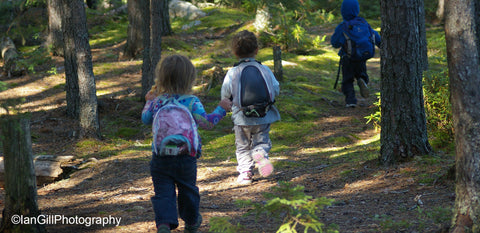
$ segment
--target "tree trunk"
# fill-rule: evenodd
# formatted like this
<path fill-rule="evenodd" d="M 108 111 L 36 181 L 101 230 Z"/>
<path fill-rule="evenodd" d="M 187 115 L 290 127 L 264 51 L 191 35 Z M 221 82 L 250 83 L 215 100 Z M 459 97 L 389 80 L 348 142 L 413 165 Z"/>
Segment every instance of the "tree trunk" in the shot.
<path fill-rule="evenodd" d="M 421 156 L 432 152 L 428 141 L 422 85 L 422 74 L 427 65 L 425 26 L 423 1 L 417 0 L 396 1 L 392 0 L 381 0 L 382 18 L 381 88 L 381 153 L 380 160 L 383 165 L 390 165 L 409 160 L 416 156 Z"/>
<path fill-rule="evenodd" d="M 157 4 L 161 4 L 158 6 L 161 7 L 157 10 L 160 12 L 160 22 L 158 22 L 161 26 L 161 35 L 164 36 L 168 36 L 173 34 L 173 33 L 170 22 L 169 9 L 169 0 L 162 0 L 157 2 Z"/>
<path fill-rule="evenodd" d="M 0 44 L 1 57 L 4 61 L 4 65 L 3 70 L 7 75 L 9 77 L 22 75 L 25 70 L 25 68 L 18 64 L 17 61 L 19 57 L 19 54 L 13 41 L 8 37 L 5 37 L 1 39 Z"/>
<path fill-rule="evenodd" d="M 436 17 L 439 22 L 442 22 L 444 19 L 445 0 L 438 0 L 438 4 L 436 13 Z"/>
<path fill-rule="evenodd" d="M 161 56 L 161 38 L 164 31 L 164 27 L 163 22 L 165 19 L 163 10 L 166 8 L 168 11 L 168 7 L 165 7 L 165 5 L 168 5 L 168 0 L 150 0 L 150 7 L 151 10 L 150 15 L 150 31 L 151 29 L 150 36 L 150 53 L 152 69 L 151 72 L 152 77 L 154 77 L 154 71 L 157 64 L 160 60 Z"/>
<path fill-rule="evenodd" d="M 62 7 L 59 0 L 47 0 L 48 7 L 47 5 L 48 11 L 48 36 L 46 41 L 47 47 L 51 53 L 55 56 L 63 56 L 63 41 L 62 16 Z"/>
<path fill-rule="evenodd" d="M 144 6 L 144 9 L 147 9 L 145 15 L 145 25 L 149 25 L 144 27 L 144 56 L 142 68 L 142 94 L 141 98 L 143 101 L 146 94 L 151 88 L 154 82 L 154 74 L 155 68 L 161 57 L 161 46 L 162 24 L 162 5 L 167 0 L 150 0 L 149 3 Z"/>
<path fill-rule="evenodd" d="M 264 8 L 257 8 L 255 18 L 255 20 L 253 24 L 257 32 L 267 32 L 271 31 L 271 23 L 272 25 L 271 18 L 272 18 L 270 13 L 269 12 L 269 8 L 266 6 L 262 7 Z"/>
<path fill-rule="evenodd" d="M 40 215 L 37 203 L 36 179 L 34 171 L 32 156 L 30 129 L 30 124 L 28 119 L 19 119 L 18 117 L 2 116 L 1 124 L 0 128 L 4 139 L 3 148 L 5 156 L 4 160 L 5 170 L 5 206 L 3 212 L 2 225 L 0 229 L 1 232 L 46 232 L 44 225 L 38 224 L 19 224 L 19 219 L 14 216 L 20 216 L 21 218 L 36 217 Z"/>
<path fill-rule="evenodd" d="M 480 0 L 476 0 L 474 1 L 475 5 L 475 20 L 476 36 L 478 57 L 480 57 L 480 21 Z M 479 62 L 480 64 L 480 60 L 479 58 Z"/>
<path fill-rule="evenodd" d="M 274 67 L 274 74 L 276 78 L 279 82 L 283 81 L 283 72 L 282 63 L 281 50 L 280 46 L 274 46 L 273 49 Z"/>
<path fill-rule="evenodd" d="M 67 96 L 67 114 L 73 117 L 80 120 L 80 137 L 91 137 L 100 138 L 95 81 L 93 71 L 92 59 L 88 37 L 88 33 L 86 25 L 86 17 L 83 0 L 62 0 L 62 4 L 64 8 L 64 19 L 63 23 L 64 27 L 65 51 L 65 65 Z"/>
<path fill-rule="evenodd" d="M 141 17 L 144 19 L 142 31 L 143 31 L 143 45 L 144 49 L 143 53 L 142 76 L 142 85 L 141 100 L 145 102 L 145 96 L 151 88 L 154 82 L 151 74 L 152 67 L 150 55 L 150 0 L 141 1 L 143 5 L 141 7 L 143 16 Z"/>
<path fill-rule="evenodd" d="M 453 122 L 455 130 L 456 158 L 456 191 L 455 210 L 453 218 L 453 232 L 480 232 L 480 204 L 479 200 L 480 194 L 480 97 L 480 78 L 479 57 L 477 51 L 479 45 L 475 25 L 475 15 L 480 9 L 475 10 L 474 0 L 450 0 L 446 2 L 445 35 L 447 46 L 447 53 L 450 83 Z"/>
<path fill-rule="evenodd" d="M 127 41 L 125 49 L 124 54 L 126 58 L 136 58 L 143 48 L 143 25 L 144 21 L 143 17 L 142 6 L 143 2 L 148 0 L 128 0 L 127 4 L 128 14 L 129 23 L 127 31 Z"/>

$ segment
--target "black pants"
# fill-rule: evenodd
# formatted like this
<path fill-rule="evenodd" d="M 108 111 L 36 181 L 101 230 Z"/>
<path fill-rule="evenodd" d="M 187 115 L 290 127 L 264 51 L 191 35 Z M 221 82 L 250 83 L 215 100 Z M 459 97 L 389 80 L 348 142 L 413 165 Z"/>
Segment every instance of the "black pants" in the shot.
<path fill-rule="evenodd" d="M 342 74 L 343 78 L 342 83 L 342 91 L 345 96 L 345 100 L 346 104 L 357 104 L 357 100 L 355 96 L 354 83 L 355 80 L 361 78 L 368 84 L 369 80 L 368 73 L 367 75 L 366 61 L 352 61 L 344 56 L 342 63 Z"/>

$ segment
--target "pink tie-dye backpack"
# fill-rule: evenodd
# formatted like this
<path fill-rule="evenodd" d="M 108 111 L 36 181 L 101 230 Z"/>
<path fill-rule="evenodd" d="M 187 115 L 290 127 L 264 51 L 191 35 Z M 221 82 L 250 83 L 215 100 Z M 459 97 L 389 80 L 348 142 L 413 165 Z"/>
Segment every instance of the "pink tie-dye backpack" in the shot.
<path fill-rule="evenodd" d="M 180 103 L 177 99 L 172 97 L 164 100 L 164 105 L 155 113 L 152 125 L 153 135 L 153 145 L 155 153 L 160 156 L 169 156 L 188 155 L 195 157 L 199 148 L 199 139 L 197 127 L 194 119 L 188 108 Z"/>

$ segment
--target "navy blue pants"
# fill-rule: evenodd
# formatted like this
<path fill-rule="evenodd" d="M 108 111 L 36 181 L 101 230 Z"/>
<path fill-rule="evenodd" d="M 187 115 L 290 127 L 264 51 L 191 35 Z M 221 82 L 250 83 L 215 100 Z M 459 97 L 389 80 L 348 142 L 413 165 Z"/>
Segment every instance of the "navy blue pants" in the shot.
<path fill-rule="evenodd" d="M 155 195 L 151 199 L 155 215 L 155 220 L 157 227 L 161 224 L 169 224 L 171 229 L 178 228 L 178 215 L 188 225 L 192 225 L 196 224 L 199 214 L 200 195 L 198 187 L 196 186 L 197 172 L 197 159 L 188 155 L 174 156 L 159 156 L 153 155 L 150 165 L 150 169 L 154 188 Z M 178 190 L 178 199 L 177 201 L 176 187 Z M 177 211 L 177 203 L 178 201 L 178 214 Z"/>
<path fill-rule="evenodd" d="M 343 78 L 342 83 L 342 91 L 345 96 L 345 100 L 346 104 L 357 104 L 357 100 L 355 96 L 354 83 L 355 80 L 361 78 L 368 84 L 369 80 L 368 73 L 367 75 L 366 61 L 352 61 L 348 58 L 344 57 L 342 61 L 342 74 Z"/>

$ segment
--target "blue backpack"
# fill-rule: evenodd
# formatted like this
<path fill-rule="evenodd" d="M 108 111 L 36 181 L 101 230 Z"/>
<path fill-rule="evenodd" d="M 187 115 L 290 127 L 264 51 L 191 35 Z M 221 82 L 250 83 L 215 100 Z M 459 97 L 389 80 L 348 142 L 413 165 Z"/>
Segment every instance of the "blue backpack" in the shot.
<path fill-rule="evenodd" d="M 153 137 L 153 151 L 159 156 L 168 156 L 189 155 L 193 157 L 199 157 L 198 153 L 200 146 L 198 132 L 195 121 L 189 109 L 180 103 L 179 100 L 187 97 L 183 96 L 178 100 L 172 97 L 168 99 L 164 100 L 164 105 L 155 113 L 152 125 Z"/>
<path fill-rule="evenodd" d="M 373 57 L 375 53 L 375 36 L 369 24 L 361 17 L 355 17 L 353 20 L 344 21 L 343 33 L 346 39 L 346 43 L 344 45 L 344 50 L 347 55 L 347 57 L 354 61 L 364 61 L 369 59 Z"/>

